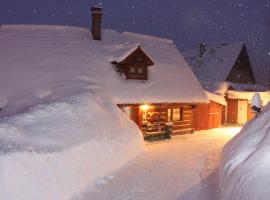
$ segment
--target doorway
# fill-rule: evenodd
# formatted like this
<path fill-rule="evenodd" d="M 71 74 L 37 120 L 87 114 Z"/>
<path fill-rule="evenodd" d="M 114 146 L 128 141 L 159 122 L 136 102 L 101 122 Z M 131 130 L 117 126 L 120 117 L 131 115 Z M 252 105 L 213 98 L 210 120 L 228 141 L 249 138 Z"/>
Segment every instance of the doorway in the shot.
<path fill-rule="evenodd" d="M 238 124 L 242 124 L 246 123 L 247 119 L 247 114 L 248 102 L 244 100 L 239 100 L 238 103 Z"/>

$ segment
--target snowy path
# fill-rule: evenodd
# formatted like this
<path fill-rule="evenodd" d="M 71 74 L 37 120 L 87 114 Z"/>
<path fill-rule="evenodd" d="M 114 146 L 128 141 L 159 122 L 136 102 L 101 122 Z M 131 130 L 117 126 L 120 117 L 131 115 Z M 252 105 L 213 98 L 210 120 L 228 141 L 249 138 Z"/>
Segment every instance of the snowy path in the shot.
<path fill-rule="evenodd" d="M 119 171 L 109 176 L 101 178 L 97 180 L 95 186 L 91 187 L 81 195 L 77 195 L 74 199 L 106 200 L 185 200 L 219 200 L 218 173 L 218 165 L 220 153 L 225 143 L 232 138 L 235 134 L 239 132 L 240 128 L 222 128 L 208 131 L 199 132 L 193 135 L 179 136 L 168 141 L 163 141 L 151 143 L 147 143 L 145 152 Z"/>

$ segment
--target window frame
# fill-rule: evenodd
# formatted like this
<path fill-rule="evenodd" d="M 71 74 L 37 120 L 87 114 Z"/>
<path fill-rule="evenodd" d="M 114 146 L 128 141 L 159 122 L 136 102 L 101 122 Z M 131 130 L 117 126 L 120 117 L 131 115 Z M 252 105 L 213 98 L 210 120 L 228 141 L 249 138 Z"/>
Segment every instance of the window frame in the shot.
<path fill-rule="evenodd" d="M 180 108 L 168 108 L 167 111 L 167 119 L 169 122 L 182 121 L 183 121 L 184 109 L 183 107 L 178 107 Z"/>
<path fill-rule="evenodd" d="M 138 67 L 137 72 L 139 74 L 143 74 L 144 72 L 143 67 Z"/>
<path fill-rule="evenodd" d="M 181 117 L 180 114 L 181 116 L 181 109 L 179 108 L 173 108 L 172 111 L 172 121 L 180 121 Z"/>
<path fill-rule="evenodd" d="M 129 67 L 129 68 L 128 72 L 132 74 L 136 73 L 136 68 L 134 67 Z"/>

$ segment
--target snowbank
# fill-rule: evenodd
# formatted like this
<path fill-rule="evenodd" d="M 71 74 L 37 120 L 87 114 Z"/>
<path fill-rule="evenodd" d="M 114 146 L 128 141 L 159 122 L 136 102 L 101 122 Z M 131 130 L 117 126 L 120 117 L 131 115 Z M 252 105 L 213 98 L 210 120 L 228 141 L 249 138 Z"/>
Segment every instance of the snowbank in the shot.
<path fill-rule="evenodd" d="M 0 199 L 11 200 L 27 200 L 31 199 L 48 200 L 59 200 L 66 199 L 83 190 L 98 178 L 106 175 L 117 169 L 130 160 L 142 150 L 142 137 L 136 125 L 132 122 L 107 98 L 99 94 L 91 93 L 74 96 L 64 100 L 48 104 L 36 106 L 28 112 L 11 117 L 0 121 Z"/>
<path fill-rule="evenodd" d="M 221 192 L 222 200 L 268 200 L 270 195 L 270 190 L 267 189 L 269 185 L 270 181 L 270 125 L 269 121 L 270 117 L 270 106 L 268 105 L 266 109 L 259 115 L 259 117 L 247 123 L 239 134 L 231 141 L 226 145 L 223 151 L 222 156 L 220 172 L 221 182 Z"/>

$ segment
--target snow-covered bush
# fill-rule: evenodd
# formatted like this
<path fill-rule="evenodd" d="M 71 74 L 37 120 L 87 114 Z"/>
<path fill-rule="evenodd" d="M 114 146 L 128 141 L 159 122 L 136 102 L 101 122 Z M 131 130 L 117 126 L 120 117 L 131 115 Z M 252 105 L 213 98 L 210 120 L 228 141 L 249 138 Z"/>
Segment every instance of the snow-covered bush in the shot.
<path fill-rule="evenodd" d="M 66 199 L 83 190 L 97 178 L 104 176 L 122 166 L 139 153 L 142 149 L 143 140 L 140 132 L 136 125 L 132 122 L 107 98 L 99 94 L 90 94 L 92 93 L 73 96 L 61 101 L 43 105 L 36 106 L 28 112 L 4 119 L 0 123 L 0 199 L 11 200 L 27 200 L 31 199 L 48 200 L 59 200 Z"/>
<path fill-rule="evenodd" d="M 247 123 L 243 128 L 241 132 L 226 145 L 223 151 L 220 170 L 220 183 L 222 200 L 269 200 L 270 192 L 268 189 L 270 181 L 270 122 L 270 106 L 269 104 L 259 116 L 259 117 Z"/>

